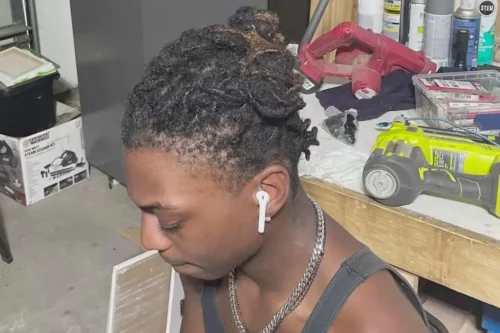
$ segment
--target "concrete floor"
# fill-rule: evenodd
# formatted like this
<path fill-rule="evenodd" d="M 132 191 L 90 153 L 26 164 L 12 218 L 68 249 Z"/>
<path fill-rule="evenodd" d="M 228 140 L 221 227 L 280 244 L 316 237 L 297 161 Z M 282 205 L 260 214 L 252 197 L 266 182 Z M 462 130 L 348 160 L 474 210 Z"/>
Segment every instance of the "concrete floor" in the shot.
<path fill-rule="evenodd" d="M 120 231 L 129 226 L 138 225 L 140 215 L 127 196 L 125 189 L 120 185 L 115 186 L 111 191 L 108 187 L 107 177 L 94 168 L 90 179 L 29 207 L 24 207 L 3 195 L 0 195 L 0 204 L 4 213 L 6 225 L 15 262 L 9 265 L 0 262 L 0 333 L 78 333 L 103 332 L 105 327 L 108 305 L 112 267 L 117 264 L 140 253 L 140 249 L 122 237 Z"/>
<path fill-rule="evenodd" d="M 425 309 L 431 313 L 443 323 L 450 333 L 481 333 L 485 332 L 481 328 L 482 303 L 476 300 L 433 283 L 427 283 L 421 290 L 420 297 Z"/>

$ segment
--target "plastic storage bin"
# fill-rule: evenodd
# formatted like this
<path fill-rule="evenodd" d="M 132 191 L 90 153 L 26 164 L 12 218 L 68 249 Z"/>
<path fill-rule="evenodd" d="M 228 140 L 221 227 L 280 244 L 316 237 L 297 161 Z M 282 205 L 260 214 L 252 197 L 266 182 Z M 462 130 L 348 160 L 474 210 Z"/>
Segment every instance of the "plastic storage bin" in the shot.
<path fill-rule="evenodd" d="M 434 127 L 441 128 L 449 128 L 455 125 L 466 127 L 475 127 L 474 119 L 478 115 L 488 114 L 500 116 L 500 73 L 494 70 L 487 70 L 483 71 L 459 72 L 454 73 L 430 74 L 414 75 L 413 80 L 415 88 L 416 106 L 417 114 L 421 117 L 426 118 L 426 122 Z M 437 120 L 436 118 L 442 118 L 452 123 L 452 124 Z"/>
<path fill-rule="evenodd" d="M 0 134 L 7 135 L 13 137 L 22 137 L 29 136 L 52 127 L 56 122 L 56 115 L 55 102 L 53 94 L 53 81 L 59 77 L 58 72 L 47 76 L 35 79 L 26 83 L 17 85 L 12 87 L 7 87 L 0 83 Z"/>
<path fill-rule="evenodd" d="M 488 333 L 500 333 L 500 308 L 498 308 L 485 304 L 483 310 L 482 328 L 486 330 L 487 330 Z"/>

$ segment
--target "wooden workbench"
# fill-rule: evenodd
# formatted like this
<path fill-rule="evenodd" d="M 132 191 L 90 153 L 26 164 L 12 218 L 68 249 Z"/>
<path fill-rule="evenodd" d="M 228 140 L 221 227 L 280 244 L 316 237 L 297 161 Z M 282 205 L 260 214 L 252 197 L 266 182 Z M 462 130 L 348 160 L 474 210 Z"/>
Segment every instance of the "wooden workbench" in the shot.
<path fill-rule="evenodd" d="M 500 307 L 500 242 L 496 240 L 427 216 L 422 215 L 403 208 L 395 209 L 381 206 L 360 193 L 334 184 L 316 179 L 303 179 L 303 184 L 306 190 L 322 207 L 328 214 L 342 225 L 352 234 L 367 245 L 386 261 L 392 265 L 429 280 L 492 305 Z"/>
<path fill-rule="evenodd" d="M 402 208 L 395 209 L 382 206 L 367 198 L 360 189 L 354 190 L 342 185 L 342 181 L 333 182 L 304 176 L 303 184 L 308 193 L 317 200 L 326 212 L 359 239 L 369 246 L 387 262 L 399 268 L 492 305 L 500 307 L 500 220 L 492 217 L 485 212 L 465 204 L 455 204 L 445 208 L 433 217 L 414 210 Z M 358 0 L 333 1 L 329 4 L 316 32 L 316 37 L 330 30 L 337 25 L 345 21 L 356 21 Z M 371 133 L 364 139 L 361 150 L 366 152 L 377 134 Z M 316 105 L 307 110 L 305 116 L 313 118 L 322 110 Z M 323 143 L 328 140 L 324 135 L 321 141 L 323 146 L 315 151 L 324 153 L 324 149 L 333 149 L 331 145 Z M 496 38 L 500 40 L 500 11 L 498 11 Z M 436 199 L 435 210 L 442 210 L 443 199 Z M 311 16 L 320 0 L 311 0 Z M 428 198 L 425 202 L 431 205 L 433 201 Z M 425 211 L 420 203 L 417 210 Z M 455 0 L 455 8 L 461 1 Z M 456 210 L 447 214 L 447 210 Z M 311 160 L 314 160 L 314 151 Z"/>
<path fill-rule="evenodd" d="M 391 121 L 403 112 L 391 112 L 374 121 L 361 122 L 358 134 L 358 141 L 354 147 L 350 147 L 334 139 L 319 126 L 324 116 L 324 110 L 314 95 L 303 96 L 308 106 L 301 112 L 301 116 L 311 119 L 313 124 L 319 127 L 318 138 L 320 142 L 320 147 L 311 147 L 311 160 L 307 162 L 302 160 L 299 165 L 299 171 L 306 191 L 315 198 L 325 211 L 357 238 L 369 246 L 380 256 L 390 264 L 401 269 L 492 305 L 500 307 L 500 220 L 487 212 L 484 208 L 451 200 L 423 195 L 418 198 L 416 202 L 406 208 L 389 208 L 376 203 L 365 196 L 362 186 L 361 177 L 362 169 L 377 135 L 374 124 L 380 121 Z"/>

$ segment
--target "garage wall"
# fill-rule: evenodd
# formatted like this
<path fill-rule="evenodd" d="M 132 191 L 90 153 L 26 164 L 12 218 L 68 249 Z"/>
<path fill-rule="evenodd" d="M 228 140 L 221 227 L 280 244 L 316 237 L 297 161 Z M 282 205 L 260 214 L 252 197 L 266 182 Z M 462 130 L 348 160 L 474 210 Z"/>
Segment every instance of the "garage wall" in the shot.
<path fill-rule="evenodd" d="M 8 25 L 12 23 L 10 1 L 8 0 L 0 0 L 0 26 L 3 26 Z"/>
<path fill-rule="evenodd" d="M 41 52 L 44 56 L 55 62 L 62 67 L 60 69 L 61 78 L 55 88 L 56 93 L 77 87 L 78 83 L 75 54 L 70 4 L 70 0 L 36 0 L 36 6 L 38 21 L 40 38 Z"/>
<path fill-rule="evenodd" d="M 58 85 L 55 89 L 59 92 L 76 87 L 78 84 L 74 46 L 71 14 L 70 7 L 70 0 L 37 0 L 37 11 L 40 34 L 41 51 L 46 56 L 60 65 L 61 80 L 62 84 Z M 352 15 L 355 15 L 352 5 L 357 0 L 347 0 L 348 5 L 335 0 L 335 6 L 339 6 L 350 9 L 341 11 L 337 7 L 335 11 L 334 19 L 328 20 L 324 19 L 318 30 L 318 34 L 323 30 L 327 30 L 339 23 L 338 20 L 352 19 Z M 10 5 L 8 0 L 0 0 L 0 25 L 3 18 L 3 13 L 9 13 L 10 11 L 6 6 Z M 316 5 L 318 0 L 312 0 L 312 10 Z M 461 0 L 455 0 L 457 7 Z M 341 19 L 336 17 L 341 15 Z M 56 10 L 60 13 L 55 14 Z"/>

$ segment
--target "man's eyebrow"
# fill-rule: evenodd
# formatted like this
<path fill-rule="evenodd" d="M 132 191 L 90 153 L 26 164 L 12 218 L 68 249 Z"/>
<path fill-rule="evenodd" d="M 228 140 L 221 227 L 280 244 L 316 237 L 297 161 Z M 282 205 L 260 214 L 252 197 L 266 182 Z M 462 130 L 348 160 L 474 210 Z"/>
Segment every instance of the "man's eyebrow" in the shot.
<path fill-rule="evenodd" d="M 158 202 L 150 204 L 142 205 L 137 206 L 143 211 L 146 212 L 153 212 L 161 209 L 162 210 L 168 210 L 170 211 L 175 210 L 175 207 L 168 205 L 163 204 Z"/>

